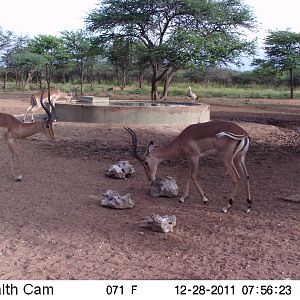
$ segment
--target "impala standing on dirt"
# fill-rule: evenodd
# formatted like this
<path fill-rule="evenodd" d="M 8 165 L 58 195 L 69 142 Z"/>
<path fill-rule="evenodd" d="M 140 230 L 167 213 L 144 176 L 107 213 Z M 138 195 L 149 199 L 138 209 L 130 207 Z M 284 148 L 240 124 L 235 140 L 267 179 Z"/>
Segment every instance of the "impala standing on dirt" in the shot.
<path fill-rule="evenodd" d="M 204 204 L 208 201 L 197 179 L 197 173 L 199 158 L 214 153 L 218 153 L 223 161 L 228 172 L 232 179 L 234 185 L 229 197 L 229 205 L 221 210 L 226 213 L 231 207 L 238 188 L 239 180 L 241 175 L 246 186 L 248 207 L 247 212 L 250 212 L 251 204 L 249 177 L 245 164 L 245 159 L 250 143 L 250 139 L 247 133 L 239 126 L 233 122 L 221 121 L 210 121 L 205 123 L 200 123 L 191 125 L 186 128 L 173 140 L 164 146 L 154 148 L 154 143 L 151 141 L 148 145 L 144 154 L 140 156 L 137 150 L 137 138 L 135 132 L 129 128 L 125 128 L 132 137 L 132 155 L 143 164 L 147 176 L 150 181 L 154 180 L 156 175 L 158 164 L 166 160 L 174 159 L 180 157 L 188 158 L 190 161 L 190 175 L 187 182 L 184 194 L 180 199 L 181 203 L 185 201 L 189 194 L 190 182 L 192 180 L 202 198 Z M 239 172 L 237 170 L 234 163 L 235 158 Z"/>
<path fill-rule="evenodd" d="M 13 116 L 5 113 L 0 113 L 0 127 L 4 140 L 8 146 L 11 153 L 12 174 L 16 182 L 17 181 L 22 181 L 22 176 L 20 167 L 19 156 L 16 148 L 15 141 L 17 139 L 22 139 L 30 136 L 38 132 L 45 134 L 50 140 L 55 140 L 54 134 L 52 128 L 52 117 L 51 113 L 45 105 L 42 100 L 45 99 L 46 90 L 41 93 L 40 100 L 41 105 L 47 113 L 47 117 L 41 121 L 34 122 L 28 123 L 23 123 Z M 51 99 L 50 104 L 51 106 Z"/>
<path fill-rule="evenodd" d="M 48 91 L 48 89 L 46 89 L 42 91 L 31 95 L 30 102 L 30 104 L 26 110 L 24 115 L 23 122 L 25 121 L 28 113 L 31 112 L 31 122 L 34 122 L 33 114 L 42 107 L 41 105 L 41 101 L 45 102 L 44 103 L 48 101 L 48 93 L 44 93 L 44 91 Z M 50 95 L 51 103 L 49 103 L 51 113 L 53 113 L 55 108 L 55 104 L 57 100 L 61 98 L 65 98 L 68 104 L 73 98 L 73 97 L 72 93 L 68 93 L 62 92 L 58 89 L 54 88 L 50 88 Z"/>

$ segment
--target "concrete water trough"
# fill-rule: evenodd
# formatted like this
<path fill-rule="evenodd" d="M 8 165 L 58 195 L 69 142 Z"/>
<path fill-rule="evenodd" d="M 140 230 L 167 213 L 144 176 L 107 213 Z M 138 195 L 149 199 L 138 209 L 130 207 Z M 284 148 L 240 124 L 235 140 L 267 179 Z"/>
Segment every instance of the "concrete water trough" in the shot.
<path fill-rule="evenodd" d="M 101 102 L 101 98 L 97 98 L 95 102 L 94 99 L 86 101 L 79 100 L 73 101 L 69 104 L 65 103 L 56 103 L 56 116 L 59 121 L 70 122 L 82 122 L 106 124 L 120 124 L 124 125 L 129 124 L 189 124 L 202 122 L 206 122 L 210 120 L 210 109 L 209 105 L 178 102 L 165 102 L 122 100 L 109 100 L 105 97 Z"/>

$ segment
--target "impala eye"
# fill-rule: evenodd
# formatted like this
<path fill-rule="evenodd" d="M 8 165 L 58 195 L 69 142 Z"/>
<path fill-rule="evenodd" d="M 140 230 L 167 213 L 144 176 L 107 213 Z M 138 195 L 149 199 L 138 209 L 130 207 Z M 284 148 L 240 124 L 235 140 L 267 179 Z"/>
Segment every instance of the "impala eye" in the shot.
<path fill-rule="evenodd" d="M 144 166 L 148 168 L 149 166 L 149 164 L 146 160 L 144 163 Z"/>
<path fill-rule="evenodd" d="M 47 123 L 46 126 L 46 128 L 49 128 L 50 127 Z"/>

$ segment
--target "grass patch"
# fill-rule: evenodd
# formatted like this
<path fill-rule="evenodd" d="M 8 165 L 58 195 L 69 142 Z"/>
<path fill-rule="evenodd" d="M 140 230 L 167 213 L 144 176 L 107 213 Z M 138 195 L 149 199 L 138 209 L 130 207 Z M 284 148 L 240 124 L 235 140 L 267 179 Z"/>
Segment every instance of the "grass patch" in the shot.
<path fill-rule="evenodd" d="M 190 83 L 180 83 L 172 82 L 169 88 L 168 98 L 175 96 L 186 97 L 187 95 L 189 84 L 191 87 L 193 92 L 197 94 L 201 98 L 211 98 L 215 97 L 220 98 L 226 97 L 231 98 L 246 98 L 279 99 L 290 98 L 290 92 L 288 88 L 280 87 L 273 88 L 261 86 L 233 86 L 209 85 Z M 135 84 L 127 85 L 122 92 L 119 86 L 112 82 L 107 82 L 102 84 L 85 84 L 83 90 L 84 94 L 90 94 L 100 96 L 111 96 L 112 94 L 123 95 L 128 95 L 132 94 L 137 95 L 150 96 L 151 90 L 151 85 L 145 83 L 141 89 Z M 59 88 L 64 92 L 75 91 L 76 88 L 79 93 L 80 91 L 80 86 L 69 83 L 64 85 L 59 83 L 52 83 L 52 86 Z M 7 91 L 14 91 L 18 90 L 13 82 L 7 83 Z M 294 90 L 294 98 L 300 99 L 300 90 Z M 39 89 L 37 85 L 32 84 L 27 90 L 27 91 Z M 162 86 L 158 86 L 158 92 L 162 93 Z M 114 91 L 109 91 L 112 87 Z"/>

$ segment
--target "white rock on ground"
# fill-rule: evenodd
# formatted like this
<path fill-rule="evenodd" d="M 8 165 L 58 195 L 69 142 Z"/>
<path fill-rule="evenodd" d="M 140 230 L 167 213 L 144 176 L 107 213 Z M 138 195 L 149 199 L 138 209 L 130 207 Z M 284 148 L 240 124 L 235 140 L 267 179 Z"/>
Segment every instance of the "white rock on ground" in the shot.
<path fill-rule="evenodd" d="M 101 197 L 101 205 L 106 207 L 118 209 L 124 209 L 133 208 L 135 204 L 134 203 L 131 198 L 131 194 L 130 193 L 123 195 L 125 196 L 120 196 L 119 193 L 116 192 L 111 190 L 108 190 L 102 194 Z"/>
<path fill-rule="evenodd" d="M 132 165 L 127 161 L 118 161 L 113 165 L 108 168 L 106 172 L 106 176 L 111 178 L 120 179 L 124 179 L 129 177 L 136 173 Z"/>
<path fill-rule="evenodd" d="M 161 178 L 157 178 L 153 181 L 151 182 L 150 187 L 150 195 L 153 197 L 176 197 L 178 194 L 178 187 L 174 178 L 167 176 L 168 177 Z"/>

